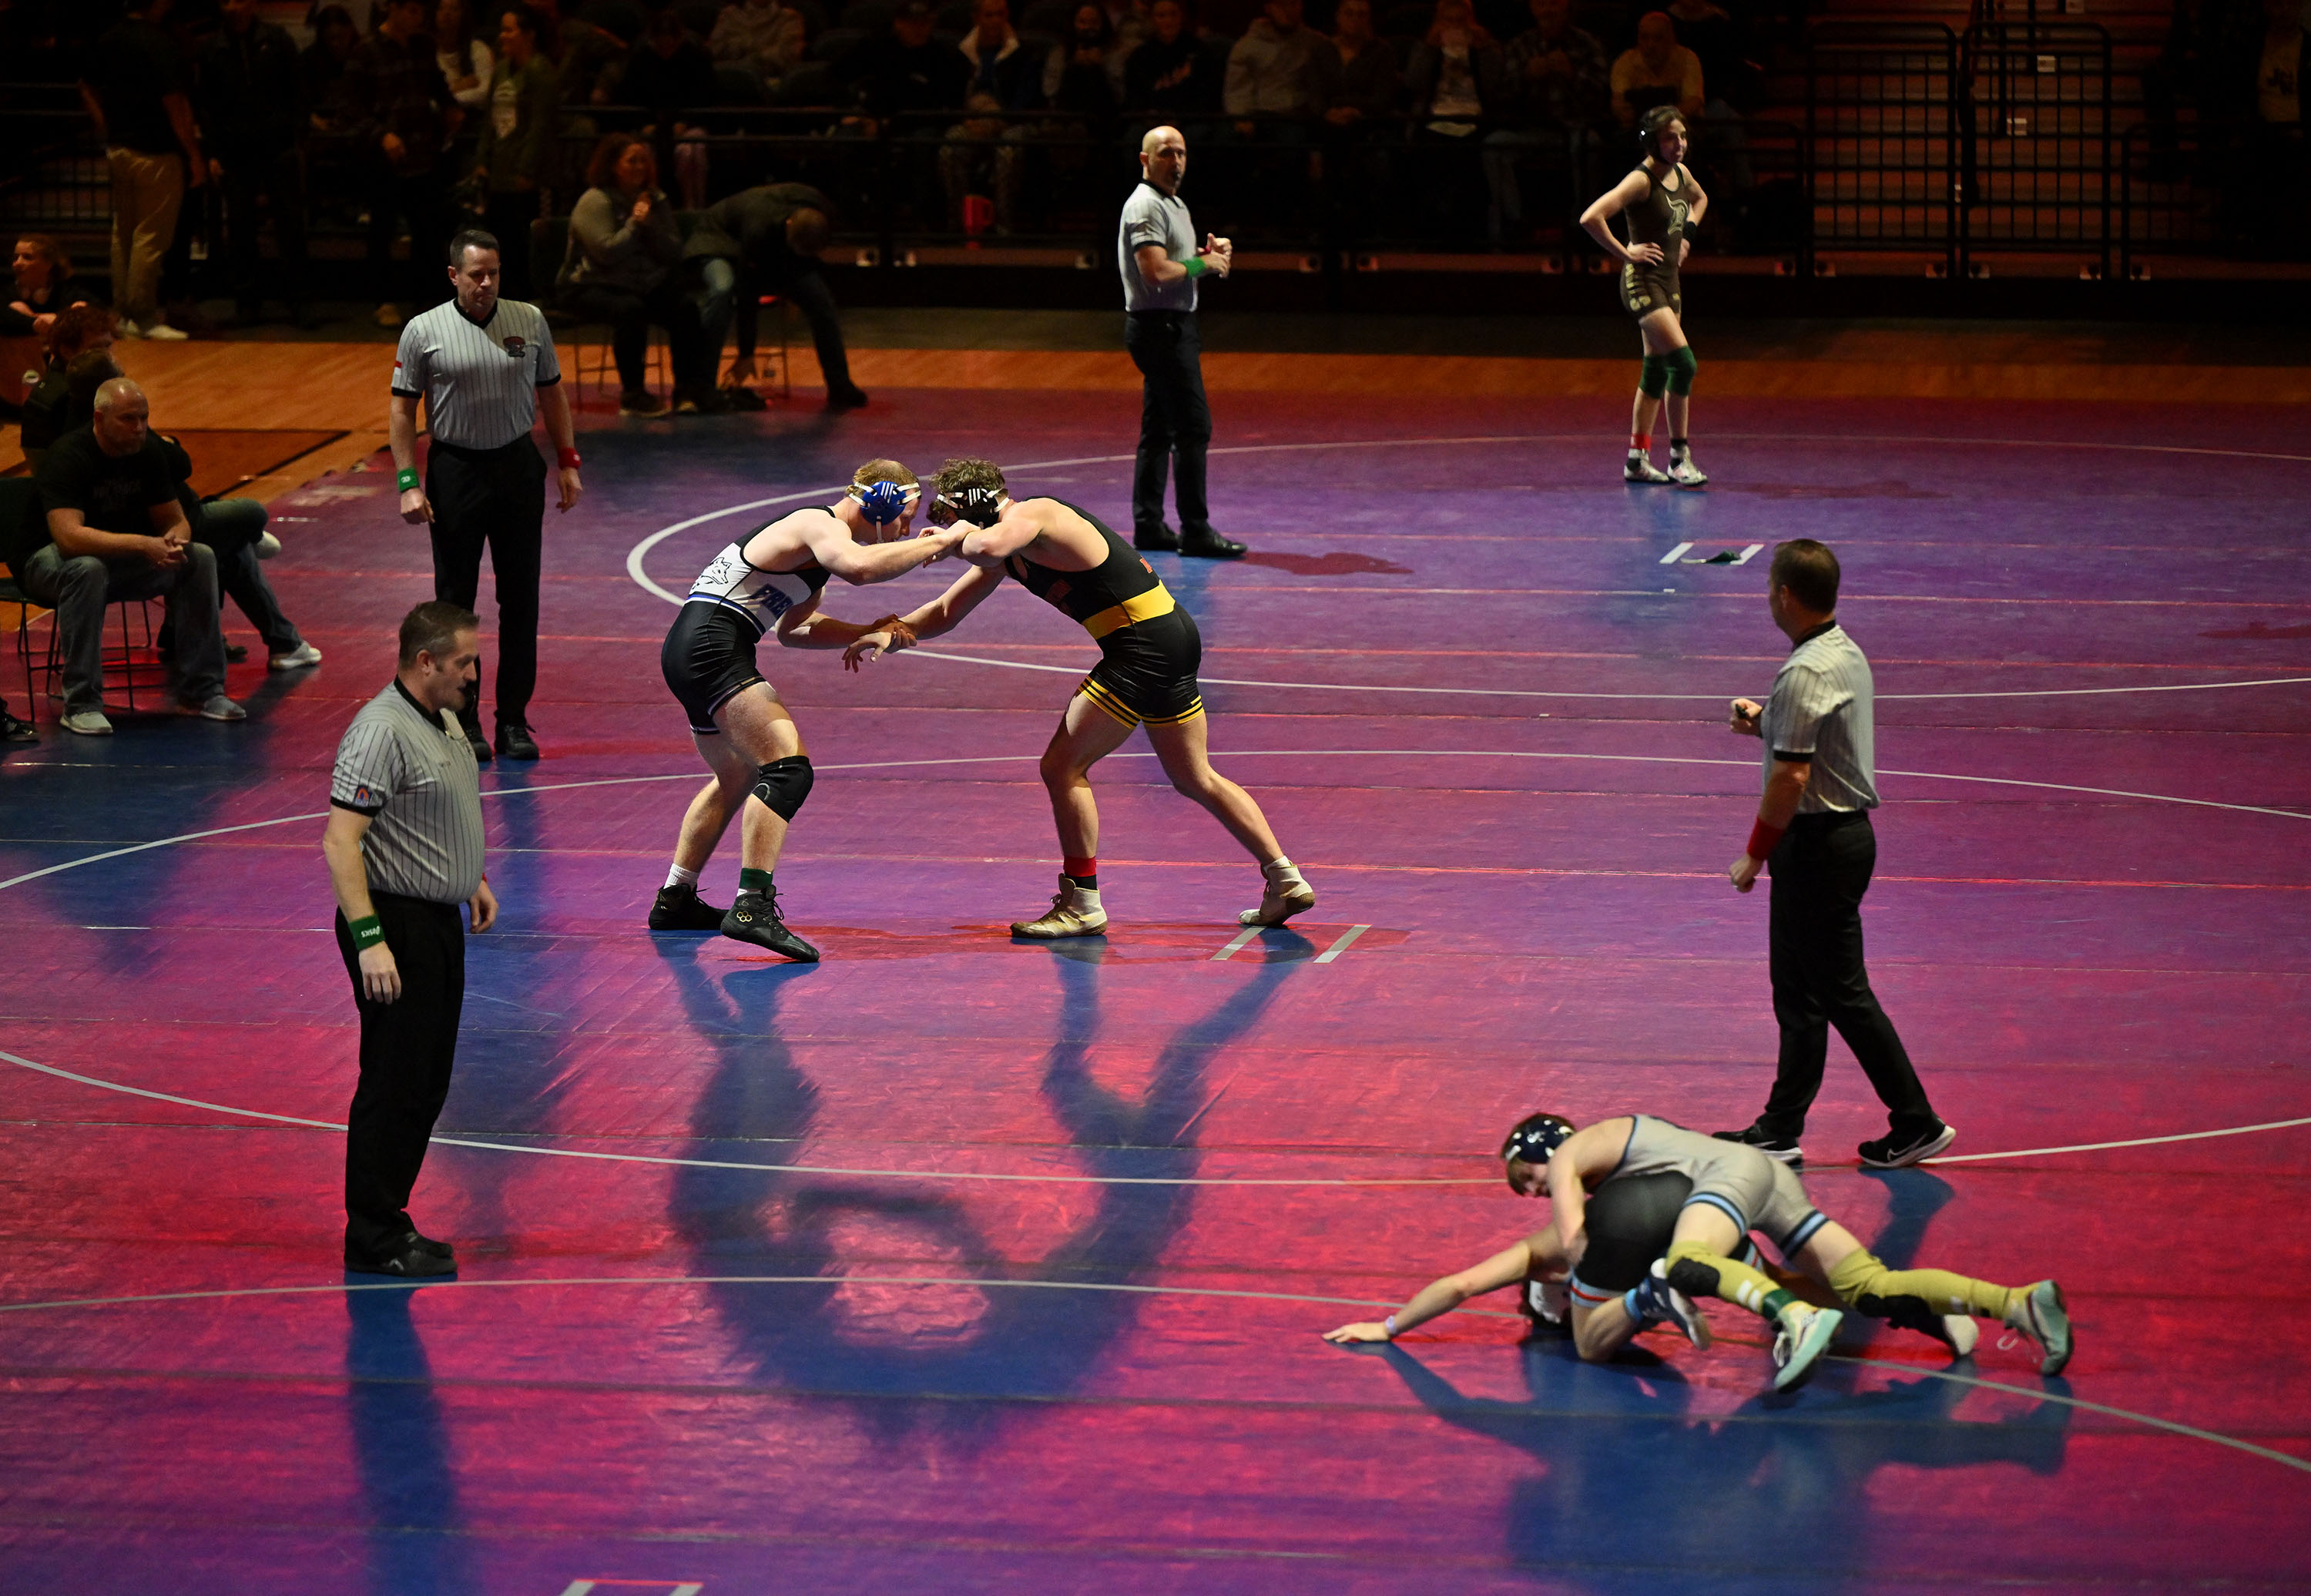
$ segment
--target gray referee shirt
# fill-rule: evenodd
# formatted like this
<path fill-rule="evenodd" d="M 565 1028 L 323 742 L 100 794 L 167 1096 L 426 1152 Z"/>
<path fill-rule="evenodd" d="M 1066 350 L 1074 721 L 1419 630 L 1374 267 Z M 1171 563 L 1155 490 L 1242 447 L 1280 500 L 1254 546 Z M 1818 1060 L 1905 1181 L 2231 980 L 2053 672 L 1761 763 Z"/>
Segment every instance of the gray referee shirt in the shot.
<path fill-rule="evenodd" d="M 1830 621 L 1799 641 L 1780 669 L 1762 717 L 1766 773 L 1770 778 L 1776 757 L 1790 756 L 1811 760 L 1811 777 L 1799 805 L 1799 814 L 1841 813 L 1874 808 L 1880 802 L 1874 785 L 1874 685 L 1867 658 L 1839 625 Z"/>
<path fill-rule="evenodd" d="M 331 786 L 331 804 L 373 818 L 361 843 L 371 890 L 445 903 L 471 899 L 483 878 L 484 834 L 479 800 L 477 763 L 471 746 L 451 711 L 431 716 L 397 679 L 359 711 L 339 744 Z"/>
<path fill-rule="evenodd" d="M 1151 310 L 1193 311 L 1198 308 L 1198 283 L 1192 276 L 1160 285 L 1148 281 L 1139 268 L 1136 251 L 1150 242 L 1161 246 L 1169 258 L 1184 262 L 1197 256 L 1197 238 L 1187 206 L 1175 195 L 1167 196 L 1145 179 L 1138 185 L 1121 210 L 1118 256 L 1128 313 Z"/>
<path fill-rule="evenodd" d="M 536 417 L 536 388 L 557 384 L 562 377 L 550 332 L 542 312 L 531 303 L 499 299 L 487 323 L 473 322 L 453 299 L 406 322 L 397 349 L 390 388 L 397 396 L 423 398 L 427 430 L 435 440 L 473 450 L 499 449 L 529 434 Z"/>

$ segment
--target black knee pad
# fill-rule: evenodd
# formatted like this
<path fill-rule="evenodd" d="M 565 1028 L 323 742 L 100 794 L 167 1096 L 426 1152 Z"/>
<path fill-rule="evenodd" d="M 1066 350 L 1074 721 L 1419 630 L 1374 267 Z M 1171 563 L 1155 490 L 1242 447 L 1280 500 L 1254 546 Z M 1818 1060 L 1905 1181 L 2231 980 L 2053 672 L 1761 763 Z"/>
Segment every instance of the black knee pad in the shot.
<path fill-rule="evenodd" d="M 796 755 L 759 765 L 751 793 L 783 820 L 791 821 L 808 797 L 815 780 L 808 756 Z"/>
<path fill-rule="evenodd" d="M 1696 1258 L 1686 1258 L 1674 1261 L 1667 1271 L 1667 1281 L 1670 1287 L 1691 1298 L 1713 1298 L 1718 1295 L 1720 1278 L 1716 1269 Z"/>

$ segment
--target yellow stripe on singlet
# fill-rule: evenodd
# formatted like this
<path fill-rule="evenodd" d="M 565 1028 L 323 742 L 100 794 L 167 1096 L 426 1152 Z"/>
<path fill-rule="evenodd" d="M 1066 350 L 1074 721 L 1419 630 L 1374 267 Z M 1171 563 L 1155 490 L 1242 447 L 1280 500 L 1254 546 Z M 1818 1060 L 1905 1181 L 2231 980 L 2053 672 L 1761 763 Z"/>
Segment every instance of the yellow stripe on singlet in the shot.
<path fill-rule="evenodd" d="M 1167 589 L 1159 585 L 1147 592 L 1133 596 L 1087 618 L 1082 623 L 1090 635 L 1096 640 L 1125 626 L 1172 614 L 1177 606 Z"/>

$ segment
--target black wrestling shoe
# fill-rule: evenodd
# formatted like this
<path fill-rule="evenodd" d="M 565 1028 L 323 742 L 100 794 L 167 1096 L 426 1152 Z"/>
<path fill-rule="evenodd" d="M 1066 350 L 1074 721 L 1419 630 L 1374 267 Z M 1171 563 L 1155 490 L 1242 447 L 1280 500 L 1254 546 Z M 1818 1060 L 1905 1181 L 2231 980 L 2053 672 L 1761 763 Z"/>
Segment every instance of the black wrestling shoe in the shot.
<path fill-rule="evenodd" d="M 1178 532 L 1167 526 L 1161 526 L 1156 528 L 1134 530 L 1132 540 L 1133 546 L 1138 550 L 1148 552 L 1180 552 L 1181 537 Z"/>
<path fill-rule="evenodd" d="M 1752 1147 L 1793 1169 L 1802 1166 L 1802 1154 L 1796 1138 L 1777 1136 L 1765 1130 L 1757 1123 L 1743 1129 L 1717 1131 L 1713 1133 L 1714 1138 Z"/>
<path fill-rule="evenodd" d="M 536 761 L 540 756 L 538 746 L 530 730 L 525 724 L 515 722 L 501 722 L 497 729 L 495 747 L 498 754 L 516 761 Z"/>
<path fill-rule="evenodd" d="M 429 1243 L 414 1231 L 406 1235 L 394 1252 L 380 1255 L 366 1255 L 347 1248 L 343 1260 L 346 1271 L 405 1278 L 444 1278 L 456 1275 L 455 1260 L 429 1249 L 446 1249 L 445 1243 Z"/>
<path fill-rule="evenodd" d="M 1248 545 L 1228 539 L 1208 528 L 1199 530 L 1183 530 L 1180 537 L 1179 551 L 1183 556 L 1218 559 L 1235 559 L 1243 557 L 1248 551 Z"/>
<path fill-rule="evenodd" d="M 1857 1150 L 1861 1164 L 1867 1168 L 1893 1169 L 1906 1167 L 1944 1151 L 1956 1139 L 1955 1129 L 1939 1121 L 1927 1128 L 1913 1131 L 1893 1131 L 1885 1137 L 1860 1144 Z"/>
<path fill-rule="evenodd" d="M 821 957 L 817 949 L 791 932 L 783 923 L 773 892 L 742 891 L 719 922 L 722 936 L 765 948 L 799 963 L 816 963 Z"/>
<path fill-rule="evenodd" d="M 726 912 L 702 901 L 693 885 L 668 885 L 659 890 L 648 917 L 649 929 L 653 931 L 714 931 L 721 929 Z"/>

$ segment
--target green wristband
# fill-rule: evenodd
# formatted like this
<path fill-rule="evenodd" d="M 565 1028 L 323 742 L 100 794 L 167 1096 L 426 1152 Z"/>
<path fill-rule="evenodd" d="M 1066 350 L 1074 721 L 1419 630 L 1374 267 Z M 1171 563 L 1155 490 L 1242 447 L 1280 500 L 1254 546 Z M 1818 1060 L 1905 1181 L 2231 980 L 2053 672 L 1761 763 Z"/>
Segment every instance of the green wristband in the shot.
<path fill-rule="evenodd" d="M 1188 259 L 1183 264 L 1186 275 L 1191 279 L 1206 274 L 1210 268 L 1208 259 L 1202 257 L 1195 257 Z"/>
<path fill-rule="evenodd" d="M 358 951 L 384 942 L 385 938 L 379 917 L 372 914 L 348 922 L 348 929 Z"/>
<path fill-rule="evenodd" d="M 402 468 L 397 472 L 397 484 L 398 490 L 406 492 L 417 488 L 419 484 L 419 475 L 414 468 Z"/>

